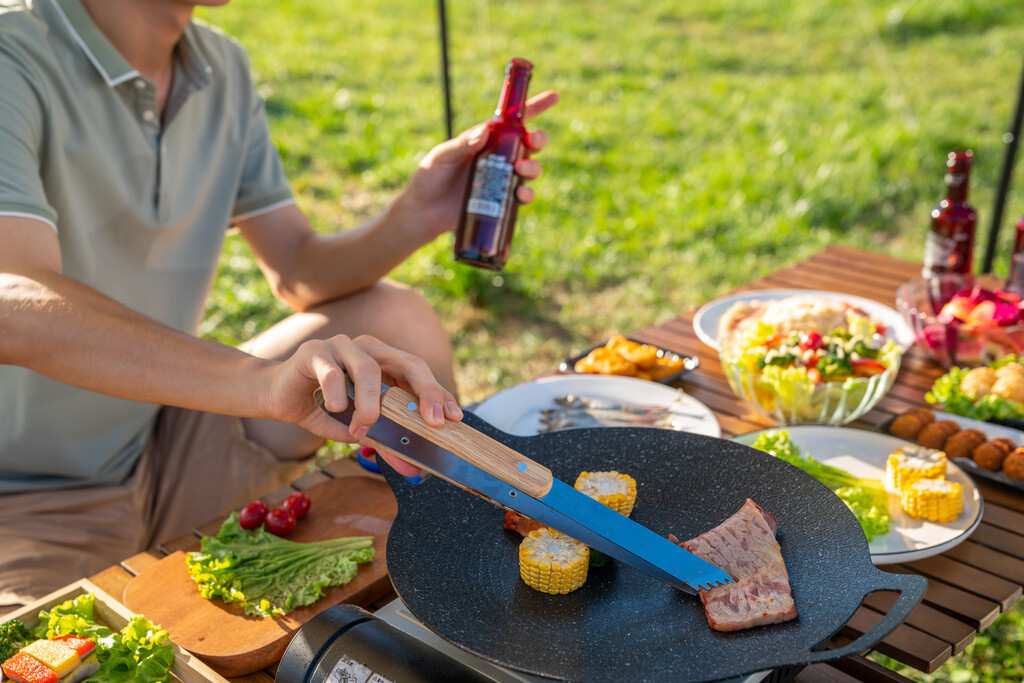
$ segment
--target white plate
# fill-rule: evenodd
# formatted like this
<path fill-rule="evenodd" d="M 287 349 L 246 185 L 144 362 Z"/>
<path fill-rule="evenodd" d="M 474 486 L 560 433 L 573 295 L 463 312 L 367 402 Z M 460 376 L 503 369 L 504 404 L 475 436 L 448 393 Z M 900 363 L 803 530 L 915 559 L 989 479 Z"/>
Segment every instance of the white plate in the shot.
<path fill-rule="evenodd" d="M 514 386 L 491 395 L 472 409 L 475 414 L 503 431 L 520 436 L 533 436 L 542 428 L 541 411 L 556 406 L 554 398 L 570 394 L 622 404 L 663 405 L 673 414 L 671 429 L 717 437 L 721 437 L 721 428 L 716 418 L 704 404 L 676 389 L 646 380 L 628 377 L 596 375 L 554 375 Z"/>
<path fill-rule="evenodd" d="M 704 343 L 717 351 L 721 351 L 718 335 L 719 325 L 723 316 L 734 303 L 746 301 L 767 301 L 778 300 L 794 296 L 814 296 L 848 303 L 864 311 L 871 317 L 884 325 L 895 342 L 906 349 L 914 342 L 913 332 L 899 312 L 892 308 L 871 300 L 856 296 L 831 291 L 793 289 L 770 289 L 741 292 L 714 300 L 701 307 L 694 316 L 693 326 L 698 337 Z"/>
<path fill-rule="evenodd" d="M 964 510 L 956 520 L 947 524 L 913 519 L 902 510 L 897 496 L 890 493 L 889 510 L 892 517 L 889 533 L 875 538 L 869 544 L 872 562 L 877 565 L 912 562 L 943 553 L 967 539 L 981 521 L 982 503 L 980 494 L 972 479 L 960 468 L 950 461 L 947 466 L 947 479 L 962 485 L 964 494 Z M 851 428 L 809 425 L 784 427 L 800 451 L 826 464 L 843 469 L 861 478 L 884 479 L 886 458 L 896 447 L 905 446 L 908 442 L 886 434 Z M 754 432 L 734 437 L 734 441 L 750 446 L 761 433 L 773 429 Z"/>

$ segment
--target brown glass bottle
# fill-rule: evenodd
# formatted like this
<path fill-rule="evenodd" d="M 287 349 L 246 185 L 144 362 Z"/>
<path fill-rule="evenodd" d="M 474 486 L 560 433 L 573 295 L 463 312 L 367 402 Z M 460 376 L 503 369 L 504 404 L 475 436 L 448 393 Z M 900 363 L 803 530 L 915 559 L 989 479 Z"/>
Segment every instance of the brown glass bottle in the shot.
<path fill-rule="evenodd" d="M 495 116 L 486 123 L 489 132 L 486 147 L 474 158 L 455 241 L 455 257 L 457 261 L 492 270 L 501 270 L 508 260 L 518 207 L 514 192 L 521 182 L 514 172 L 514 163 L 526 155 L 526 131 L 522 121 L 532 67 L 531 62 L 513 57 L 508 63 L 504 83 Z"/>
<path fill-rule="evenodd" d="M 948 194 L 931 212 L 931 226 L 926 243 L 922 275 L 929 277 L 944 273 L 971 273 L 977 214 L 968 201 L 969 178 L 974 152 L 967 150 L 948 153 L 947 165 L 948 173 L 944 176 Z"/>

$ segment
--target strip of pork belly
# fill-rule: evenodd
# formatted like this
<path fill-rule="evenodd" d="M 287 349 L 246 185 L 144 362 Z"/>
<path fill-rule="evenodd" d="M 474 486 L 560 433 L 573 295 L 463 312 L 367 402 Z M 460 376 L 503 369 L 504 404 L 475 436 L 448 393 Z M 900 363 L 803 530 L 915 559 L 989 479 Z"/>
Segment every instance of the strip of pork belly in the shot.
<path fill-rule="evenodd" d="M 693 539 L 679 543 L 683 548 L 721 568 L 736 578 L 736 582 L 699 592 L 711 629 L 728 632 L 792 620 L 798 616 L 780 546 L 775 537 L 777 519 L 748 498 L 739 511 L 718 526 Z"/>

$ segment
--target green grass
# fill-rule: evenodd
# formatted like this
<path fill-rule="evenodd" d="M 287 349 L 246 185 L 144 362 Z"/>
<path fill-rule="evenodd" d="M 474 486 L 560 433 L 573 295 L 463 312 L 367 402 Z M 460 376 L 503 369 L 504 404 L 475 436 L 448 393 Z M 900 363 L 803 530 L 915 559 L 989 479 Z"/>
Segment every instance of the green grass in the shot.
<path fill-rule="evenodd" d="M 420 289 L 441 313 L 455 343 L 462 398 L 468 402 L 553 368 L 559 360 L 611 335 L 652 325 L 837 242 L 919 260 L 931 206 L 942 196 L 943 158 L 954 147 L 975 150 L 972 198 L 980 213 L 979 251 L 987 231 L 1024 54 L 1024 3 L 1001 0 L 860 0 L 818 3 L 793 0 L 615 0 L 448 2 L 455 128 L 465 128 L 491 115 L 507 58 L 517 54 L 535 62 L 532 90 L 558 89 L 564 101 L 536 123 L 552 136 L 536 202 L 521 211 L 510 266 L 499 276 L 452 263 L 450 235 L 419 251 L 391 275 Z M 238 38 L 248 48 L 285 165 L 302 205 L 320 231 L 342 230 L 381 210 L 403 185 L 426 150 L 444 137 L 435 3 L 418 0 L 237 2 L 200 14 Z M 227 245 L 202 333 L 229 342 L 245 339 L 289 312 L 267 303 L 270 296 L 246 247 L 235 236 Z M 1008 633 L 955 659 L 937 678 L 983 676 L 983 668 L 1016 660 L 1022 618 L 1019 610 L 1000 622 Z M 1005 273 L 1012 220 L 1024 212 L 1024 182 L 1019 171 L 1007 205 L 996 269 Z"/>

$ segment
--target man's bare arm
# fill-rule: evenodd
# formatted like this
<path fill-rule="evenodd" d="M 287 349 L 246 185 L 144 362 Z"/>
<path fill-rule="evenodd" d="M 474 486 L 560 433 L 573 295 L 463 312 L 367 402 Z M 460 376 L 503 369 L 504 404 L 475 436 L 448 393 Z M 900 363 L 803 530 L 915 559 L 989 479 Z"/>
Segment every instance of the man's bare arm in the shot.
<path fill-rule="evenodd" d="M 347 404 L 342 369 L 352 377 L 359 392 L 352 436 L 360 439 L 379 414 L 378 394 L 382 375 L 420 395 L 424 419 L 435 425 L 434 409 L 454 398 L 437 385 L 423 361 L 369 339 L 334 338 L 305 344 L 290 358 L 282 362 L 259 359 L 225 345 L 194 338 L 131 310 L 99 292 L 61 273 L 60 247 L 53 229 L 39 220 L 0 216 L 0 341 L 0 363 L 22 366 L 63 382 L 121 398 L 241 416 L 293 422 L 329 439 L 352 440 L 347 430 L 320 413 L 312 399 L 312 390 L 321 385 L 334 411 Z M 460 415 L 443 412 L 451 420 Z"/>

